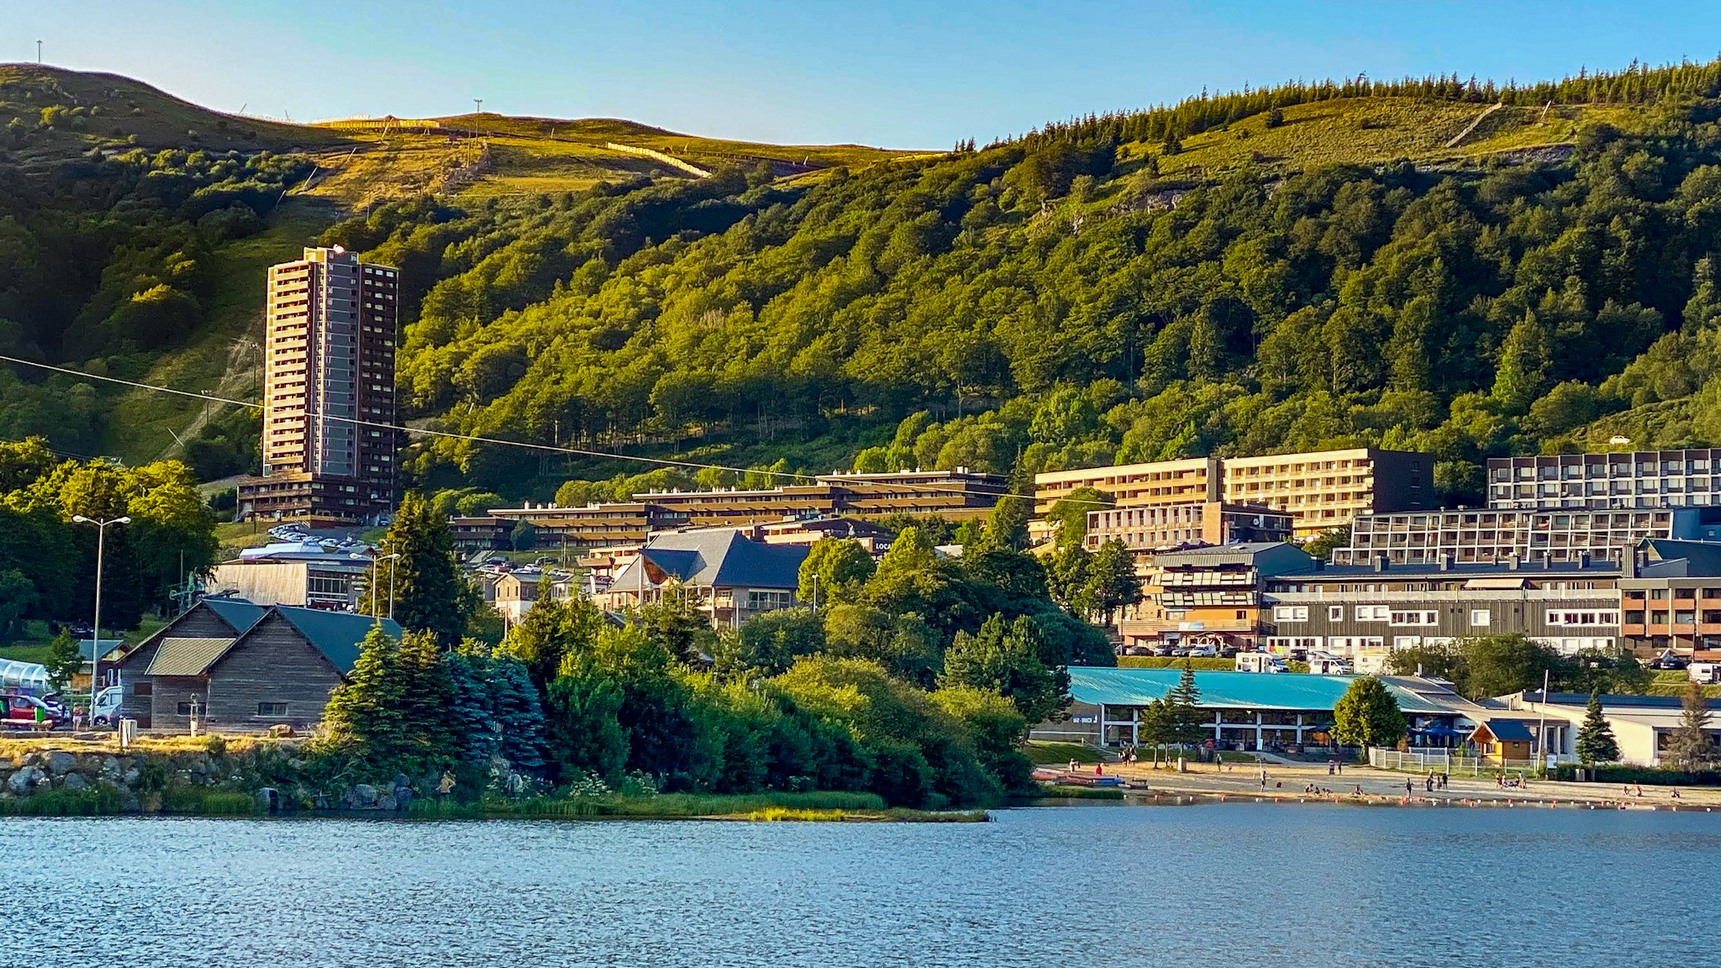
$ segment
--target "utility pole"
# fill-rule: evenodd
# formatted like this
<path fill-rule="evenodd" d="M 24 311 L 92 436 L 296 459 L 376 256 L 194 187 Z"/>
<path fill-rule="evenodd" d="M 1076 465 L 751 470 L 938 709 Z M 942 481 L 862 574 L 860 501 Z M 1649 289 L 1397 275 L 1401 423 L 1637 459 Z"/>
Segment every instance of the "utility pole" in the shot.
<path fill-rule="evenodd" d="M 37 51 L 37 61 L 38 65 L 41 65 L 43 61 L 42 51 L 43 41 L 39 39 L 36 41 Z"/>
<path fill-rule="evenodd" d="M 483 113 L 481 107 L 483 100 L 482 98 L 473 98 L 475 106 L 475 115 Z"/>

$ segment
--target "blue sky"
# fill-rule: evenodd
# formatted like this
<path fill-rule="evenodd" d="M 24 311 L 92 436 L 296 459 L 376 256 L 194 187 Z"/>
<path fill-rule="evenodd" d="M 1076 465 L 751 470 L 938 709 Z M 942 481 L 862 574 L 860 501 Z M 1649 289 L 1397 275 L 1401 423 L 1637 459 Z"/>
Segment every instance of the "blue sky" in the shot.
<path fill-rule="evenodd" d="M 760 2 L 491 0 L 483 3 L 391 0 L 58 0 L 0 0 L 0 60 L 32 60 L 40 37 L 48 64 L 126 74 L 212 107 L 301 120 L 357 114 L 441 115 L 470 110 L 472 97 L 483 97 L 485 110 L 559 117 L 620 116 L 691 133 L 789 143 L 857 142 L 891 147 L 943 148 L 964 137 L 985 141 L 1063 118 L 1294 78 L 1442 73 L 1531 80 L 1630 63 L 1709 59 L 1721 52 L 1721 2 L 1415 2 L 1241 2 L 1225 3 L 927 0 Z"/>

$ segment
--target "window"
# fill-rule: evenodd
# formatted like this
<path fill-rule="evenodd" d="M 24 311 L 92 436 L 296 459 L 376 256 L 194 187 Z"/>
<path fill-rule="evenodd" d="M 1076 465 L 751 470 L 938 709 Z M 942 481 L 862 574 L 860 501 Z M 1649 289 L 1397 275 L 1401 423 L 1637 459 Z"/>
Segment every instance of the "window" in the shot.
<path fill-rule="evenodd" d="M 261 717 L 286 717 L 288 710 L 288 702 L 258 702 L 257 707 L 257 715 Z"/>
<path fill-rule="evenodd" d="M 1487 609 L 1472 609 L 1470 612 L 1470 625 L 1473 627 L 1485 627 L 1491 625 L 1491 612 Z"/>
<path fill-rule="evenodd" d="M 144 697 L 152 696 L 153 692 L 153 681 L 145 679 L 131 683 L 130 690 L 133 696 Z"/>
<path fill-rule="evenodd" d="M 1438 624 L 1438 612 L 1427 610 L 1409 610 L 1407 611 L 1391 611 L 1390 616 L 1390 624 L 1396 626 L 1430 626 Z"/>
<path fill-rule="evenodd" d="M 189 717 L 193 714 L 193 701 L 184 701 L 177 704 L 177 715 Z M 201 702 L 196 702 L 197 711 L 201 714 L 204 710 L 204 706 Z"/>
<path fill-rule="evenodd" d="M 1355 608 L 1355 621 L 1368 621 L 1383 622 L 1389 620 L 1389 607 L 1384 605 L 1360 605 Z"/>
<path fill-rule="evenodd" d="M 1334 622 L 1338 622 L 1343 620 L 1344 608 L 1342 605 L 1333 605 L 1328 607 L 1328 620 Z"/>
<path fill-rule="evenodd" d="M 1276 606 L 1273 611 L 1273 617 L 1275 621 L 1284 622 L 1308 622 L 1308 606 Z"/>

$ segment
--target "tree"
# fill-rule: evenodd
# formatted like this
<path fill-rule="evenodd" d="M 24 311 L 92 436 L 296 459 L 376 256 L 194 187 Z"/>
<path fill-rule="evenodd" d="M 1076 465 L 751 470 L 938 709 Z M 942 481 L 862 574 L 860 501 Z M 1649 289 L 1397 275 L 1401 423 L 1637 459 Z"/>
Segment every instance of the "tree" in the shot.
<path fill-rule="evenodd" d="M 48 659 L 44 664 L 48 672 L 50 681 L 55 690 L 64 690 L 71 682 L 75 674 L 83 669 L 84 660 L 78 645 L 68 631 L 62 630 L 50 643 Z M 0 591 L 4 591 L 4 584 L 0 581 Z"/>
<path fill-rule="evenodd" d="M 1707 732 L 1710 716 L 1705 693 L 1699 684 L 1692 680 L 1687 686 L 1682 698 L 1682 712 L 1679 725 L 1669 737 L 1667 755 L 1681 769 L 1694 772 L 1713 760 L 1713 744 Z"/>
<path fill-rule="evenodd" d="M 590 651 L 606 624 L 603 613 L 588 599 L 582 597 L 566 600 L 539 600 L 507 634 L 498 653 L 518 660 L 524 665 L 532 682 L 542 690 L 558 675 L 567 655 Z"/>
<path fill-rule="evenodd" d="M 1018 551 L 1026 546 L 1028 539 L 1027 524 L 1032 512 L 1031 503 L 1026 499 L 1014 495 L 1002 497 L 989 513 L 983 535 L 983 543 L 991 549 Z"/>
<path fill-rule="evenodd" d="M 387 597 L 392 593 L 394 600 L 393 616 L 404 630 L 426 630 L 431 632 L 444 650 L 460 643 L 469 617 L 477 608 L 480 599 L 461 571 L 453 548 L 452 537 L 446 518 L 436 512 L 422 496 L 409 492 L 403 500 L 381 544 L 381 553 L 401 555 L 378 566 L 375 588 L 367 588 L 360 604 L 361 611 L 378 615 L 388 612 Z"/>
<path fill-rule="evenodd" d="M 522 518 L 510 532 L 510 545 L 516 551 L 529 551 L 537 546 L 537 529 L 528 521 Z"/>
<path fill-rule="evenodd" d="M 1333 734 L 1342 744 L 1363 747 L 1394 747 L 1407 731 L 1407 723 L 1396 698 L 1379 679 L 1371 676 L 1355 679 L 1335 706 Z"/>
<path fill-rule="evenodd" d="M 1591 692 L 1585 717 L 1575 741 L 1575 749 L 1581 763 L 1587 768 L 1599 763 L 1615 762 L 1620 758 L 1620 748 L 1608 722 L 1604 716 L 1598 692 Z"/>
<path fill-rule="evenodd" d="M 1053 539 L 1060 548 L 1072 545 L 1081 546 L 1085 541 L 1088 531 L 1088 512 L 1105 510 L 1113 506 L 1115 502 L 1111 495 L 1090 486 L 1084 486 L 1075 489 L 1053 503 L 1044 516 L 1044 520 L 1052 527 Z"/>
<path fill-rule="evenodd" d="M 825 646 L 825 632 L 820 616 L 805 607 L 774 610 L 749 618 L 731 635 L 725 636 L 719 646 L 718 667 L 720 672 L 751 673 L 772 676 L 786 671 L 798 656 L 821 652 Z"/>
<path fill-rule="evenodd" d="M 1209 725 L 1204 721 L 1199 704 L 1200 696 L 1192 667 L 1186 660 L 1177 685 L 1171 688 L 1162 699 L 1163 703 L 1164 728 L 1163 735 L 1166 742 L 1184 745 L 1198 743 L 1208 736 Z"/>
<path fill-rule="evenodd" d="M 800 566 L 798 597 L 802 602 L 815 607 L 858 601 L 868 579 L 874 574 L 875 566 L 871 557 L 856 540 L 827 537 L 816 542 Z"/>
<path fill-rule="evenodd" d="M 1090 563 L 1085 599 L 1101 616 L 1105 625 L 1112 624 L 1117 610 L 1136 604 L 1142 597 L 1142 583 L 1136 573 L 1133 557 L 1127 546 L 1118 540 L 1112 539 L 1105 542 L 1093 556 Z"/>
<path fill-rule="evenodd" d="M 1138 732 L 1141 741 L 1146 743 L 1152 751 L 1154 769 L 1159 767 L 1160 748 L 1169 742 L 1173 730 L 1170 705 L 1165 697 L 1160 697 L 1137 709 Z"/>
<path fill-rule="evenodd" d="M 1303 551 L 1313 557 L 1323 560 L 1330 560 L 1334 550 L 1350 546 L 1352 531 L 1351 525 L 1343 525 L 1323 532 L 1310 539 L 1301 546 Z"/>
<path fill-rule="evenodd" d="M 1278 105 L 1271 106 L 1266 114 L 1264 122 L 1265 127 L 1270 129 L 1279 127 L 1284 124 L 1284 116 L 1283 111 Z"/>
<path fill-rule="evenodd" d="M 394 765 L 406 746 L 406 728 L 401 705 L 403 685 L 399 672 L 399 643 L 378 625 L 370 630 L 360 644 L 359 653 L 347 681 L 335 689 L 325 709 L 324 727 L 335 741 L 368 762 L 379 773 Z"/>
<path fill-rule="evenodd" d="M 967 687 L 989 690 L 1010 700 L 1030 724 L 1048 721 L 1069 704 L 1069 678 L 1066 670 L 1049 668 L 1041 662 L 1038 635 L 1032 620 L 1024 615 L 1008 625 L 1002 616 L 994 615 L 984 623 L 978 633 L 958 632 L 945 656 L 945 667 L 938 679 L 940 688 Z"/>

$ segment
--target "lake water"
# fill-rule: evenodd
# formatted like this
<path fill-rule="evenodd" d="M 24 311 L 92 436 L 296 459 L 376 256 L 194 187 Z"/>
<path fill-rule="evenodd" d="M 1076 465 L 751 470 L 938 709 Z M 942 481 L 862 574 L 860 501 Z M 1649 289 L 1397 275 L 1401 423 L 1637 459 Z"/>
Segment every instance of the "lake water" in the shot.
<path fill-rule="evenodd" d="M 992 823 L 942 825 L 677 822 L 445 822 L 171 819 L 13 819 L 0 822 L 8 870 L 4 964 L 117 966 L 272 965 L 1024 965 L 1548 965 L 1713 965 L 1712 897 L 1721 887 L 1721 814 L 1518 809 L 1407 809 L 1229 804 L 1192 807 L 1083 806 L 1000 811 Z M 110 888 L 87 895 L 66 886 L 93 880 Z"/>

